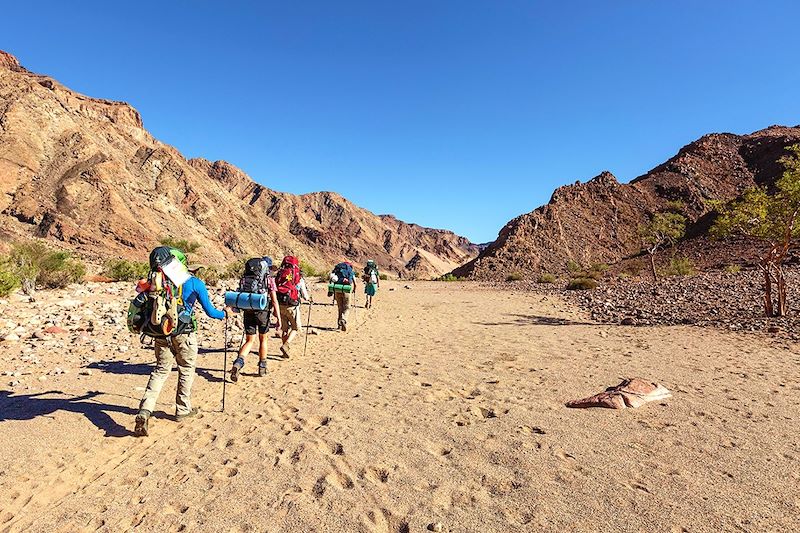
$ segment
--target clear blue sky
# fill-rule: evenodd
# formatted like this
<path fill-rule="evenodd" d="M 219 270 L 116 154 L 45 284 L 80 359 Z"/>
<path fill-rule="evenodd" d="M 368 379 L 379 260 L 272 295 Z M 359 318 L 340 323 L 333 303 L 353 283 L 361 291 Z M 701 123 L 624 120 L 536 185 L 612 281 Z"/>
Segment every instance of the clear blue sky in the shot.
<path fill-rule="evenodd" d="M 777 123 L 800 124 L 800 38 L 800 1 L 583 1 L 453 0 L 256 2 L 171 0 L 127 2 L 17 2 L 4 4 L 0 48 L 15 54 L 31 70 L 49 74 L 74 89 L 93 96 L 128 101 L 141 111 L 146 126 L 158 139 L 178 147 L 186 156 L 229 160 L 268 188 L 297 193 L 332 189 L 376 213 L 392 213 L 407 221 L 451 229 L 477 242 L 493 240 L 507 220 L 547 202 L 555 186 L 589 179 L 606 168 L 626 182 L 668 158 L 682 146 L 707 132 L 745 133 Z"/>

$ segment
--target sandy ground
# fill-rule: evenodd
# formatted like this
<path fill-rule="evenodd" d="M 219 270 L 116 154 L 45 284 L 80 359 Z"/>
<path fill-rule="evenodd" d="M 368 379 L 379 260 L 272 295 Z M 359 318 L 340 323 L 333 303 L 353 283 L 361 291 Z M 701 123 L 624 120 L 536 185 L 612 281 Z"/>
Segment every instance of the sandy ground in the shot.
<path fill-rule="evenodd" d="M 319 335 L 310 335 L 305 357 L 300 336 L 290 361 L 271 360 L 269 377 L 255 378 L 255 354 L 238 384 L 228 384 L 226 412 L 221 414 L 222 326 L 205 331 L 192 400 L 204 411 L 199 417 L 182 423 L 172 421 L 175 373 L 164 389 L 149 439 L 130 436 L 141 390 L 146 383 L 153 354 L 117 324 L 92 332 L 109 340 L 99 344 L 74 331 L 59 340 L 0 342 L 0 372 L 22 369 L 23 375 L 0 382 L 0 531 L 298 531 L 414 532 L 439 529 L 452 532 L 529 531 L 784 531 L 800 529 L 800 356 L 796 346 L 775 343 L 769 338 L 687 327 L 635 328 L 591 324 L 554 297 L 483 289 L 465 283 L 384 283 L 373 310 L 360 309 L 348 334 L 327 330 L 335 325 L 335 307 L 314 305 L 311 320 Z M 675 397 L 634 410 L 569 410 L 562 404 L 617 383 L 621 376 L 638 376 L 662 382 Z M 127 299 L 108 289 L 100 311 L 122 314 Z M 26 306 L 12 301 L 0 309 L 8 327 Z M 321 287 L 315 288 L 316 301 L 327 302 Z M 81 366 L 93 369 L 90 376 L 80 375 Z M 272 339 L 270 354 L 277 354 L 278 342 Z M 53 374 L 56 365 L 70 373 Z"/>

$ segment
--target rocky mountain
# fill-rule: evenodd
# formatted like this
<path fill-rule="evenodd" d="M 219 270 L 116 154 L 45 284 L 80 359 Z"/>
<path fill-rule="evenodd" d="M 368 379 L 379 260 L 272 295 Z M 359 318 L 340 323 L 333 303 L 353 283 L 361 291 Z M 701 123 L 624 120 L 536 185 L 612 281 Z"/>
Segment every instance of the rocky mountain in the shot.
<path fill-rule="evenodd" d="M 609 172 L 603 172 L 586 183 L 578 183 L 558 188 L 547 205 L 511 220 L 500 232 L 497 240 L 482 251 L 476 259 L 454 270 L 456 276 L 493 280 L 503 279 L 510 273 L 518 273 L 530 278 L 544 272 L 556 273 L 565 271 L 568 260 L 587 266 L 593 263 L 614 263 L 639 253 L 641 246 L 637 233 L 639 225 L 647 221 L 653 214 L 679 202 L 689 221 L 687 239 L 698 238 L 706 234 L 710 223 L 710 201 L 734 199 L 747 188 L 774 180 L 783 171 L 777 161 L 784 154 L 786 146 L 800 142 L 800 127 L 773 126 L 747 135 L 709 134 L 682 148 L 674 157 L 627 184 L 622 184 Z"/>
<path fill-rule="evenodd" d="M 26 71 L 12 55 L 0 51 L 0 246 L 15 239 L 41 237 L 86 256 L 142 258 L 165 235 L 199 242 L 198 260 L 220 263 L 245 255 L 294 253 L 320 268 L 346 258 L 359 263 L 373 257 L 384 270 L 400 271 L 420 253 L 431 259 L 424 273 L 415 268 L 415 274 L 427 277 L 448 271 L 478 255 L 478 248 L 452 232 L 425 228 L 386 215 L 378 216 L 331 192 L 296 195 L 274 191 L 257 183 L 239 169 L 225 161 L 187 160 L 174 148 L 153 138 L 144 128 L 140 114 L 126 103 L 88 97 L 72 91 L 51 78 Z"/>

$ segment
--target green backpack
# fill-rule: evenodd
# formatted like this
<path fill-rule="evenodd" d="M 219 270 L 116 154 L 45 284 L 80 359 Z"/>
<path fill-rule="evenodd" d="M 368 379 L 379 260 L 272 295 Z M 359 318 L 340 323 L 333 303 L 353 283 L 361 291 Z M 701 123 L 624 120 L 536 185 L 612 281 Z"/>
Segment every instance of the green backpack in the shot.
<path fill-rule="evenodd" d="M 188 261 L 185 255 L 178 249 L 162 246 L 154 249 L 149 257 L 150 269 L 147 280 L 142 290 L 130 303 L 127 315 L 127 324 L 130 332 L 156 338 L 166 338 L 196 330 L 196 319 L 191 308 L 186 308 L 183 301 L 182 286 L 175 283 L 163 272 L 165 268 L 188 275 Z M 171 264 L 176 260 L 179 264 Z"/>

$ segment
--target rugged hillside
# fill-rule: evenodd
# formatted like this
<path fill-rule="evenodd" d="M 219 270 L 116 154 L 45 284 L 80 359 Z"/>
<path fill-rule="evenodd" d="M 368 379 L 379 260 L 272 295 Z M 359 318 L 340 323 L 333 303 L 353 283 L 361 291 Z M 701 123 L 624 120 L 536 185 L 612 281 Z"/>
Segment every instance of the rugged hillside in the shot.
<path fill-rule="evenodd" d="M 373 257 L 384 270 L 399 271 L 419 252 L 435 257 L 428 276 L 445 272 L 477 256 L 477 247 L 451 232 L 424 228 L 386 216 L 377 216 L 334 193 L 322 192 L 298 196 L 269 190 L 226 161 L 211 162 L 201 159 L 186 160 L 177 150 L 156 140 L 144 129 L 140 113 L 125 103 L 87 97 L 73 92 L 51 78 L 27 72 L 9 53 L 0 53 L 0 241 L 36 236 L 58 241 L 60 245 L 94 257 L 117 256 L 140 258 L 166 234 L 190 239 L 201 243 L 200 260 L 224 262 L 243 255 L 297 253 L 319 267 L 346 258 L 359 262 Z"/>
<path fill-rule="evenodd" d="M 610 172 L 604 172 L 587 182 L 561 187 L 555 191 L 549 203 L 510 221 L 500 232 L 497 240 L 481 252 L 479 257 L 454 271 L 455 275 L 480 279 L 501 279 L 513 271 L 530 277 L 542 272 L 563 272 L 569 260 L 585 265 L 598 262 L 614 263 L 639 252 L 638 226 L 672 201 L 680 201 L 690 222 L 689 237 L 701 236 L 708 230 L 710 201 L 736 198 L 744 189 L 759 183 L 768 183 L 781 173 L 776 160 L 783 155 L 785 146 L 800 142 L 800 127 L 774 126 L 748 135 L 710 134 L 684 147 L 671 159 L 628 184 L 620 184 Z"/>

